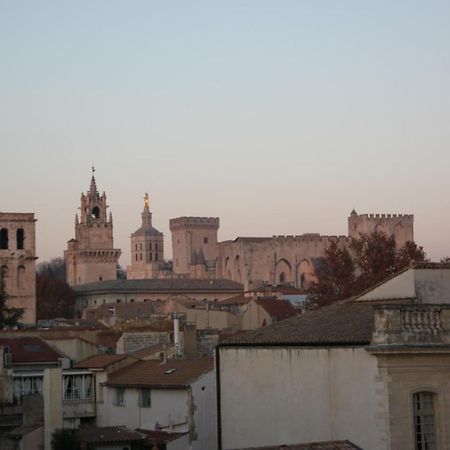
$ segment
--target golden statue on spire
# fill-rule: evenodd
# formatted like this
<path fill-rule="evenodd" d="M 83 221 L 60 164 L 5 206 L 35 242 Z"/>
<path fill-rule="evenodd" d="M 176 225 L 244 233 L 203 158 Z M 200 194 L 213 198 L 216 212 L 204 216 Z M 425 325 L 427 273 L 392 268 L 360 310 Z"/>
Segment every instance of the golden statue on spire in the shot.
<path fill-rule="evenodd" d="M 148 208 L 149 206 L 149 197 L 148 193 L 145 193 L 144 198 L 144 207 Z"/>

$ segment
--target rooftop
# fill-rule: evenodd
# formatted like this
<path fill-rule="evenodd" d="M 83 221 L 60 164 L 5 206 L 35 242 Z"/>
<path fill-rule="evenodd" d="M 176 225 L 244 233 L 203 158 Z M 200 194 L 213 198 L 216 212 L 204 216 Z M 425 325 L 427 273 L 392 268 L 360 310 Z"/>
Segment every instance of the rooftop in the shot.
<path fill-rule="evenodd" d="M 199 358 L 197 359 L 186 359 L 168 360 L 165 364 L 157 360 L 140 361 L 126 367 L 111 374 L 106 384 L 110 386 L 137 387 L 172 388 L 185 388 L 202 375 L 212 370 L 214 366 L 213 358 Z"/>
<path fill-rule="evenodd" d="M 230 280 L 222 279 L 197 279 L 176 278 L 172 279 L 147 279 L 125 280 L 115 280 L 101 281 L 73 286 L 74 291 L 79 294 L 108 293 L 123 293 L 156 292 L 215 292 L 219 291 L 236 292 L 240 292 L 244 290 L 242 284 Z"/>
<path fill-rule="evenodd" d="M 277 321 L 281 321 L 292 317 L 298 315 L 298 310 L 294 307 L 290 301 L 286 300 L 281 300 L 274 298 L 270 298 L 266 299 L 258 299 L 254 301 L 263 308 L 269 315 L 273 319 Z"/>
<path fill-rule="evenodd" d="M 52 363 L 58 363 L 59 358 L 65 356 L 50 346 L 43 340 L 37 337 L 19 337 L 15 338 L 0 338 L 0 346 L 9 347 L 9 353 L 12 353 L 12 364 Z"/>
<path fill-rule="evenodd" d="M 300 345 L 370 345 L 374 323 L 372 304 L 347 301 L 343 301 L 307 313 L 301 316 L 296 316 L 269 326 L 248 332 L 231 338 L 220 345 L 225 346 L 251 346 L 287 344 Z"/>
<path fill-rule="evenodd" d="M 140 433 L 134 431 L 123 426 L 98 427 L 96 426 L 83 426 L 78 429 L 80 441 L 92 444 L 109 443 L 124 443 L 139 442 L 144 440 L 146 436 Z"/>

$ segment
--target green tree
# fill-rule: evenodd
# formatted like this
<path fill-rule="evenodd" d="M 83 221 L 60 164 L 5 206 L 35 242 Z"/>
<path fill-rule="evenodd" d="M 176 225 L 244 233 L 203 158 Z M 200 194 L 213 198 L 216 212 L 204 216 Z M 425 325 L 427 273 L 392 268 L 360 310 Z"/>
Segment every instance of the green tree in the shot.
<path fill-rule="evenodd" d="M 6 271 L 0 269 L 0 329 L 10 328 L 18 325 L 21 318 L 24 312 L 24 308 L 16 308 L 8 306 L 7 302 L 8 296 L 6 290 L 6 280 L 7 276 Z"/>

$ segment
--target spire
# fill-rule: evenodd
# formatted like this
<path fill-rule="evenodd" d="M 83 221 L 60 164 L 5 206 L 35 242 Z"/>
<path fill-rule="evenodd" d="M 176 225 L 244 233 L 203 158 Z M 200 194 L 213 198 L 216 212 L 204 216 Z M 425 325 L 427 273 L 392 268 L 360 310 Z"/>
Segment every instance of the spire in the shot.
<path fill-rule="evenodd" d="M 93 166 L 91 167 L 92 173 L 92 175 L 90 185 L 90 191 L 89 191 L 91 195 L 97 194 L 97 188 L 94 174 L 95 172 L 95 167 Z"/>
<path fill-rule="evenodd" d="M 151 213 L 149 209 L 149 197 L 147 193 L 145 193 L 144 200 L 144 208 L 142 214 L 142 227 L 150 227 L 152 226 L 151 219 Z"/>
<path fill-rule="evenodd" d="M 78 225 L 79 223 L 78 215 L 76 212 L 75 220 L 75 224 Z"/>

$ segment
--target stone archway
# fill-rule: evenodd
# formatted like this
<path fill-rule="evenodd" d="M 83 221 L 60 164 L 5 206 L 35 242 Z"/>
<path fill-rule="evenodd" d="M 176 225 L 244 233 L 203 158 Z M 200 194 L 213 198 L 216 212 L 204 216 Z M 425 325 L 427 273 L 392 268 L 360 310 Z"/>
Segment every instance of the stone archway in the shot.
<path fill-rule="evenodd" d="M 275 272 L 275 276 L 276 284 L 288 284 L 292 283 L 292 270 L 291 265 L 287 259 L 283 258 L 282 258 L 276 263 Z"/>

